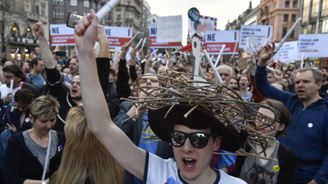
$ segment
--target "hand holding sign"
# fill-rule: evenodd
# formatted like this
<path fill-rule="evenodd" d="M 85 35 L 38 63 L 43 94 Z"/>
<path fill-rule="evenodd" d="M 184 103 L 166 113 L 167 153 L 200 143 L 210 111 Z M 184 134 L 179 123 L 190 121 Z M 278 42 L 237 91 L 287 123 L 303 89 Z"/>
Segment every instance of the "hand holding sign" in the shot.
<path fill-rule="evenodd" d="M 268 60 L 270 60 L 274 54 L 275 49 L 275 45 L 273 44 L 271 45 L 267 45 L 263 47 L 258 50 L 258 66 L 262 66 L 260 67 L 267 66 L 268 64 Z"/>

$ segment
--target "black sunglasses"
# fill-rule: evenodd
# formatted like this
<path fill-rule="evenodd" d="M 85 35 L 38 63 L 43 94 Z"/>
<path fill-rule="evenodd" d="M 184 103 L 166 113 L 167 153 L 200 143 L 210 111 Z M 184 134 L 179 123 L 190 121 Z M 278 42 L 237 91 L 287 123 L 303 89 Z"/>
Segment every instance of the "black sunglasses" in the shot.
<path fill-rule="evenodd" d="M 180 147 L 183 146 L 187 138 L 188 137 L 191 144 L 194 148 L 204 148 L 208 143 L 209 138 L 212 137 L 216 137 L 212 134 L 209 134 L 204 132 L 200 132 L 186 133 L 178 131 L 173 131 L 171 134 L 171 141 L 172 145 L 176 147 Z"/>

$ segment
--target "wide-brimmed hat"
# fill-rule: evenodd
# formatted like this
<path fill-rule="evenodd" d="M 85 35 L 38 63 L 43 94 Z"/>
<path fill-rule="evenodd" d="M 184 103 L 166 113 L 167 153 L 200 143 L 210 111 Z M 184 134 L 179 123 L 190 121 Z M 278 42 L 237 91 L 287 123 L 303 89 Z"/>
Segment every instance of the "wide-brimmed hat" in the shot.
<path fill-rule="evenodd" d="M 234 128 L 229 126 L 225 126 L 223 122 L 221 122 L 210 112 L 206 110 L 199 106 L 195 108 L 189 105 L 183 105 L 179 104 L 175 105 L 171 108 L 171 106 L 167 106 L 156 110 L 149 110 L 148 115 L 148 121 L 151 128 L 156 135 L 161 139 L 167 142 L 170 142 L 170 137 L 175 125 L 178 124 L 184 125 L 192 129 L 204 129 L 209 128 L 214 131 L 217 135 L 222 137 L 221 148 L 227 151 L 234 152 L 236 151 L 244 145 L 247 139 L 247 132 L 243 130 L 239 132 Z"/>
<path fill-rule="evenodd" d="M 137 116 L 141 116 L 144 111 L 148 110 L 148 120 L 151 128 L 157 137 L 165 141 L 170 142 L 170 137 L 174 127 L 177 124 L 181 124 L 193 129 L 203 129 L 210 128 L 216 131 L 219 136 L 222 136 L 221 148 L 227 151 L 234 152 L 239 155 L 250 155 L 241 148 L 246 144 L 253 148 L 257 146 L 263 147 L 261 153 L 266 150 L 269 145 L 269 140 L 274 139 L 274 137 L 264 135 L 253 126 L 255 121 L 261 121 L 264 126 L 268 128 L 273 128 L 276 121 L 277 114 L 274 109 L 266 105 L 243 101 L 239 94 L 233 90 L 225 86 L 210 82 L 199 80 L 200 81 L 192 80 L 190 76 L 177 72 L 171 71 L 164 75 L 160 75 L 160 85 L 156 87 L 152 86 L 136 86 L 136 89 L 145 91 L 146 95 L 142 97 L 130 97 L 128 100 L 132 101 L 137 107 Z M 258 111 L 259 108 L 265 108 L 270 110 L 276 114 L 274 119 L 266 116 Z M 251 155 L 261 157 L 257 153 Z"/>

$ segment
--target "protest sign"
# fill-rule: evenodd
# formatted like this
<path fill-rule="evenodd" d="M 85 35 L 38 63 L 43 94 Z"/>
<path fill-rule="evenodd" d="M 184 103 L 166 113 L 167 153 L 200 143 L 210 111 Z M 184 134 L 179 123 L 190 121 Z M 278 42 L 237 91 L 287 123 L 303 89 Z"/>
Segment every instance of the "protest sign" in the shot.
<path fill-rule="evenodd" d="M 275 55 L 273 58 L 275 60 L 279 60 L 279 61 L 287 64 L 292 61 L 296 61 L 301 60 L 301 56 L 299 52 L 298 45 L 298 41 L 294 41 L 290 42 L 285 42 L 279 50 Z"/>
<path fill-rule="evenodd" d="M 109 43 L 110 47 L 120 47 L 124 45 L 122 44 L 129 42 L 130 38 L 131 39 L 133 32 L 132 28 L 128 27 L 122 27 L 108 26 L 104 26 L 105 32 L 109 40 Z"/>
<path fill-rule="evenodd" d="M 74 29 L 68 27 L 64 24 L 51 24 L 50 27 L 50 31 L 51 45 L 54 46 L 66 46 L 75 45 L 74 33 Z"/>
<path fill-rule="evenodd" d="M 182 16 L 180 15 L 176 16 L 173 16 L 157 17 L 157 41 L 158 43 L 175 42 L 181 42 L 182 40 Z"/>
<path fill-rule="evenodd" d="M 231 30 L 227 31 L 207 31 L 205 34 L 205 47 L 208 53 L 213 54 L 219 54 L 221 49 L 224 44 L 225 46 L 223 53 L 224 54 L 232 54 L 237 52 L 238 38 L 239 31 L 234 30 Z"/>
<path fill-rule="evenodd" d="M 327 50 L 326 45 L 328 42 L 328 35 L 326 34 L 302 34 L 304 35 L 299 35 L 299 49 L 302 56 L 311 58 L 315 58 L 328 57 L 328 48 Z"/>
<path fill-rule="evenodd" d="M 150 38 L 149 36 L 150 44 L 150 48 L 181 48 L 182 46 L 181 41 L 177 42 L 163 42 L 161 43 L 157 42 L 157 24 L 155 23 L 148 25 L 149 31 Z"/>
<path fill-rule="evenodd" d="M 272 26 L 268 25 L 243 25 L 240 30 L 240 34 L 239 47 L 243 49 L 248 53 L 252 53 L 257 50 L 262 46 L 266 44 L 271 42 Z"/>

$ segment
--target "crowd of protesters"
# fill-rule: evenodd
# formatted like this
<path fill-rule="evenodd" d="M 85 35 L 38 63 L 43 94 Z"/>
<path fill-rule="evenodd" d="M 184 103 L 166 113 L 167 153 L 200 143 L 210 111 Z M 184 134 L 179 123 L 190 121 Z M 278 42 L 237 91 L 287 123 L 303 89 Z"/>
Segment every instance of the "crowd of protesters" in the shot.
<path fill-rule="evenodd" d="M 62 51 L 51 50 L 44 34 L 43 24 L 39 22 L 35 24 L 34 33 L 39 40 L 39 47 L 31 55 L 33 59 L 23 62 L 4 60 L 1 67 L 0 145 L 0 183 L 14 184 L 19 183 L 29 184 L 38 183 L 44 180 L 49 183 L 123 183 L 139 183 L 170 182 L 161 177 L 173 177 L 174 181 L 191 183 L 220 182 L 246 183 L 311 184 L 328 184 L 328 102 L 326 97 L 328 93 L 328 68 L 307 63 L 302 66 L 297 61 L 287 64 L 271 60 L 275 47 L 267 44 L 251 57 L 235 59 L 222 59 L 217 69 L 223 81 L 222 85 L 228 87 L 240 96 L 240 101 L 266 104 L 279 112 L 276 123 L 272 129 L 262 129 L 258 122 L 253 122 L 255 127 L 265 135 L 275 137 L 263 156 L 268 156 L 277 160 L 265 160 L 250 156 L 246 157 L 233 155 L 233 150 L 219 149 L 220 140 L 217 136 L 203 147 L 197 147 L 192 139 L 193 133 L 184 133 L 179 136 L 187 136 L 182 143 L 156 139 L 148 138 L 159 136 L 161 132 L 155 132 L 151 121 L 152 116 L 146 108 L 140 117 L 136 117 L 139 108 L 125 98 L 134 97 L 146 97 L 149 91 L 139 91 L 139 86 L 151 89 L 160 86 L 161 77 L 172 71 L 184 73 L 186 77 L 192 76 L 195 60 L 191 53 L 172 50 L 164 50 L 152 53 L 146 49 L 135 48 L 133 43 L 122 47 L 120 53 L 113 54 L 108 52 L 110 46 L 102 27 L 98 25 L 95 17 L 92 12 L 85 23 L 76 27 L 77 54 L 69 57 Z M 188 175 L 188 168 L 195 164 L 194 157 L 187 154 L 206 149 L 207 144 L 214 146 L 215 151 L 228 154 L 212 154 L 213 150 L 209 151 L 211 157 L 207 159 L 199 175 L 192 177 Z M 200 76 L 212 83 L 216 80 L 213 70 L 204 57 L 200 65 Z M 173 157 L 177 163 L 177 178 L 169 172 L 167 176 L 163 170 L 173 165 L 164 165 L 162 158 L 171 163 Z M 173 125 L 172 136 L 190 129 L 179 123 Z M 179 149 L 186 152 L 186 159 L 179 163 Z M 100 46 L 99 53 L 95 53 L 91 46 L 96 40 Z M 274 119 L 272 112 L 259 109 L 263 114 Z M 251 150 L 248 145 L 243 145 L 246 151 L 257 152 L 256 148 Z M 221 172 L 215 172 L 204 167 L 210 167 Z M 213 126 L 207 126 L 200 129 L 205 131 Z M 50 156 L 46 154 L 50 146 Z M 184 163 L 186 169 L 181 168 Z"/>

